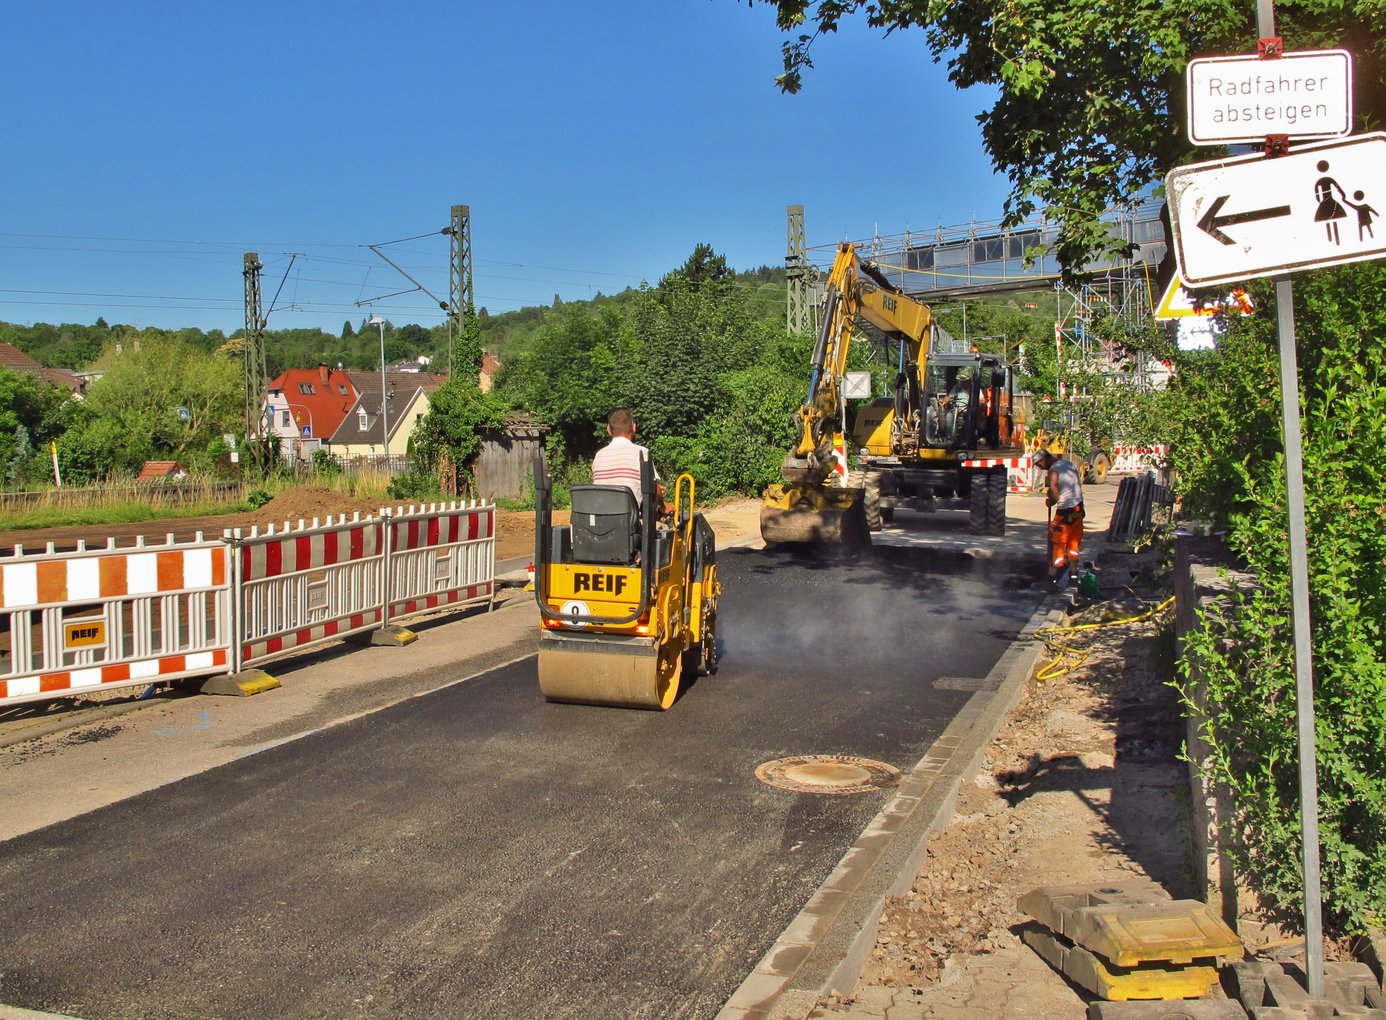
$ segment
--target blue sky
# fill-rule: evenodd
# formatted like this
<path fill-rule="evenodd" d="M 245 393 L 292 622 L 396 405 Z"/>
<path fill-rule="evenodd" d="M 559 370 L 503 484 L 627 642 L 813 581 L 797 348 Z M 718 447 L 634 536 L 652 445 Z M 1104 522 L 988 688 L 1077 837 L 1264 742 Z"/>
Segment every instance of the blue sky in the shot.
<path fill-rule="evenodd" d="M 376 311 L 395 322 L 438 323 L 443 313 L 422 293 L 380 297 L 413 286 L 366 247 L 426 233 L 429 237 L 381 248 L 433 293 L 447 298 L 447 222 L 452 204 L 470 206 L 476 302 L 495 313 L 652 283 L 706 241 L 738 269 L 784 264 L 787 205 L 803 204 L 809 246 L 999 218 L 1007 182 L 992 174 L 974 117 L 992 102 L 988 92 L 954 90 L 915 32 L 885 37 L 859 22 L 814 44 L 815 66 L 798 96 L 783 96 L 772 83 L 782 64 L 773 8 L 722 0 L 600 0 L 594 3 L 356 2 L 79 2 L 5 4 L 0 27 L 9 42 L 0 69 L 5 156 L 0 189 L 0 321 L 123 322 L 150 326 L 234 329 L 243 325 L 242 253 L 259 252 L 271 328 L 321 327 L 333 332 Z"/>

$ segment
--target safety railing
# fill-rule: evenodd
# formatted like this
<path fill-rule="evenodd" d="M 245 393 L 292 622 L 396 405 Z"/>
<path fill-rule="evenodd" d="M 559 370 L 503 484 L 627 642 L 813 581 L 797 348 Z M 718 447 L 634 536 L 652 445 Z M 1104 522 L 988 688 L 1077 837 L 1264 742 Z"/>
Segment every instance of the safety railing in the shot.
<path fill-rule="evenodd" d="M 1162 469 L 1168 450 L 1168 446 L 1160 443 L 1147 446 L 1114 446 L 1111 470 L 1117 473 L 1135 473 L 1148 469 Z"/>
<path fill-rule="evenodd" d="M 472 502 L 383 509 L 378 515 L 329 518 L 258 528 L 226 530 L 221 540 L 195 540 L 117 548 L 113 539 L 102 549 L 31 553 L 19 550 L 0 560 L 0 705 L 198 676 L 236 673 L 280 655 L 300 651 L 415 616 L 489 602 L 495 596 L 495 504 Z"/>
<path fill-rule="evenodd" d="M 0 704 L 18 703 L 228 671 L 232 628 L 231 589 L 225 545 L 197 537 L 193 542 L 146 546 L 141 539 L 135 546 L 116 549 L 112 539 L 105 548 L 64 553 L 23 553 L 0 560 Z"/>
<path fill-rule="evenodd" d="M 491 600 L 494 594 L 495 507 L 491 504 L 466 502 L 423 506 L 396 507 L 390 514 L 385 606 L 387 624 L 447 606 L 459 607 Z"/>
<path fill-rule="evenodd" d="M 349 520 L 344 516 L 321 524 L 319 519 L 290 526 L 230 530 L 223 535 L 231 551 L 237 607 L 236 638 L 233 648 L 232 673 L 286 652 L 301 650 L 383 625 L 384 518 L 361 518 L 358 513 Z"/>

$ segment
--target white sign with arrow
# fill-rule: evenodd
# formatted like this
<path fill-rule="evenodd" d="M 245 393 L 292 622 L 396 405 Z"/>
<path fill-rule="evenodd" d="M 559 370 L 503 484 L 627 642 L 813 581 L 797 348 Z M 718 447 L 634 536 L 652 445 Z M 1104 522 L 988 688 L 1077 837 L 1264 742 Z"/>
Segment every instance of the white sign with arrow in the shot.
<path fill-rule="evenodd" d="M 1184 284 L 1195 287 L 1386 257 L 1386 226 L 1380 210 L 1386 209 L 1386 133 L 1370 133 L 1336 141 L 1301 146 L 1282 158 L 1239 157 L 1176 168 L 1166 176 L 1166 185 L 1177 259 Z"/>

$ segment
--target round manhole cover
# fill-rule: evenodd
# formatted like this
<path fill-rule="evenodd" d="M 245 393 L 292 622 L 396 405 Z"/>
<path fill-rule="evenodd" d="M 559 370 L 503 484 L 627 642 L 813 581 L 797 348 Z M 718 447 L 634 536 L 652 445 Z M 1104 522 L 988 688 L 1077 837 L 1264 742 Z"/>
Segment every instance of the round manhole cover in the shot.
<path fill-rule="evenodd" d="M 831 755 L 808 755 L 783 758 L 764 763 L 756 769 L 756 776 L 762 782 L 775 788 L 796 792 L 836 795 L 868 792 L 896 785 L 902 775 L 894 767 L 882 762 L 853 756 Z"/>

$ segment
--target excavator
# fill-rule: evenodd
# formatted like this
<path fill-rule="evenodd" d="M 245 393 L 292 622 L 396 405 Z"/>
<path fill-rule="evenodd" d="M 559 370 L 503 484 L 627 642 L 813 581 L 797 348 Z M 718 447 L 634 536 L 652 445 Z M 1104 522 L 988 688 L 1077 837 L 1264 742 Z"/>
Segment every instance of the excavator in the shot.
<path fill-rule="evenodd" d="M 782 481 L 766 489 L 760 517 L 761 536 L 768 545 L 780 543 L 857 545 L 867 541 L 902 508 L 925 512 L 937 509 L 941 500 L 962 501 L 970 510 L 970 528 L 975 534 L 1004 535 L 1008 463 L 1027 454 L 1016 428 L 1013 369 L 998 355 L 980 353 L 956 341 L 936 325 L 930 308 L 896 287 L 850 243 L 841 243 L 826 281 L 819 330 L 811 361 L 808 394 L 797 415 L 798 445 L 786 455 L 781 468 Z M 852 424 L 851 438 L 858 455 L 858 469 L 844 474 L 835 450 L 846 427 L 846 362 L 853 342 L 869 339 L 868 327 L 881 335 L 894 356 L 896 370 L 892 393 L 863 405 Z"/>
<path fill-rule="evenodd" d="M 534 585 L 541 623 L 538 662 L 539 687 L 546 701 L 663 710 L 675 704 L 686 673 L 704 677 L 717 671 L 717 604 L 721 589 L 715 561 L 715 534 L 701 513 L 694 512 L 695 482 L 685 473 L 676 479 L 672 507 L 664 519 L 651 464 L 643 461 L 640 499 L 626 486 L 573 485 L 569 525 L 552 523 L 552 482 L 542 456 L 535 459 L 536 516 Z"/>

